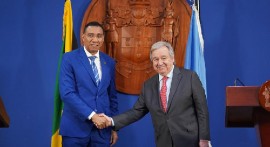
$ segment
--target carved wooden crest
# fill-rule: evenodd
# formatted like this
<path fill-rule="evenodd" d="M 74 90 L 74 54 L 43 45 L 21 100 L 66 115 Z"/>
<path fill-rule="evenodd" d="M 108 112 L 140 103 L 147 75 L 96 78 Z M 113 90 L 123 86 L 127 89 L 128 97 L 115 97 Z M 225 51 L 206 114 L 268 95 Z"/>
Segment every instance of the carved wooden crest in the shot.
<path fill-rule="evenodd" d="M 162 40 L 170 42 L 175 50 L 175 61 L 178 66 L 183 66 L 184 62 L 186 44 L 188 36 L 189 30 L 191 12 L 191 8 L 186 2 L 186 0 L 110 0 L 92 0 L 84 16 L 81 29 L 81 34 L 86 23 L 93 21 L 98 21 L 103 24 L 105 32 L 105 44 L 102 49 L 102 50 L 116 60 L 116 86 L 118 91 L 130 94 L 139 94 L 142 85 L 144 81 L 152 76 L 156 73 L 152 68 L 152 64 L 149 57 L 151 45 L 156 42 Z"/>
<path fill-rule="evenodd" d="M 259 102 L 262 108 L 263 107 L 265 110 L 270 111 L 270 81 L 266 81 L 261 87 L 259 93 Z"/>

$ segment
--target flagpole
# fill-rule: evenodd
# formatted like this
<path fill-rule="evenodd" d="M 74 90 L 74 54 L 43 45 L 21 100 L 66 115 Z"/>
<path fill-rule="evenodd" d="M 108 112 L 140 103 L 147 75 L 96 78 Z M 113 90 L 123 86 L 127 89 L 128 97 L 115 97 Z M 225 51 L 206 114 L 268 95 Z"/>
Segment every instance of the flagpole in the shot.
<path fill-rule="evenodd" d="M 194 5 L 198 12 L 200 12 L 200 0 L 194 0 Z"/>
<path fill-rule="evenodd" d="M 200 0 L 197 0 L 197 8 L 200 15 Z"/>

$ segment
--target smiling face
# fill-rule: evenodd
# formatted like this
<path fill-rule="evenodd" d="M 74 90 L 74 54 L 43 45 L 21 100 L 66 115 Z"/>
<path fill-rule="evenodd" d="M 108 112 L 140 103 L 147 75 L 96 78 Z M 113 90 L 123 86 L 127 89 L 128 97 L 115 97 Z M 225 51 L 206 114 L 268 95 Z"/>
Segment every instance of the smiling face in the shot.
<path fill-rule="evenodd" d="M 85 47 L 87 51 L 91 53 L 92 54 L 96 54 L 103 44 L 104 40 L 104 38 L 103 29 L 101 27 L 97 26 L 88 26 L 85 30 L 84 34 L 82 36 L 82 40 Z"/>
<path fill-rule="evenodd" d="M 160 74 L 160 75 L 165 76 L 171 71 L 174 63 L 174 57 L 169 54 L 169 51 L 167 47 L 163 46 L 157 49 L 152 52 L 152 61 L 154 70 Z"/>

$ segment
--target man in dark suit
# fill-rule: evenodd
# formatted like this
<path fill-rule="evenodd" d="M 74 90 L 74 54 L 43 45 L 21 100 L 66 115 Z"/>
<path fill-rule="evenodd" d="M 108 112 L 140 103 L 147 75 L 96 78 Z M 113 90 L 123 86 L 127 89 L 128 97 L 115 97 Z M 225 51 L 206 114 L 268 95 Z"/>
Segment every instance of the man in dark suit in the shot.
<path fill-rule="evenodd" d="M 85 26 L 82 38 L 84 46 L 63 55 L 60 73 L 60 79 L 59 81 L 61 98 L 64 104 L 63 112 L 60 127 L 60 133 L 62 136 L 62 143 L 64 147 L 108 147 L 116 142 L 117 138 L 118 138 L 117 133 L 109 128 L 100 130 L 94 125 L 98 125 L 101 129 L 104 127 L 103 123 L 107 120 L 103 117 L 99 117 L 99 112 L 109 116 L 115 116 L 118 112 L 118 105 L 115 86 L 115 63 L 113 59 L 99 50 L 104 41 L 104 32 L 102 26 L 97 22 L 90 22 Z"/>
<path fill-rule="evenodd" d="M 144 84 L 139 97 L 133 108 L 122 114 L 109 118 L 104 115 L 107 119 L 107 126 L 114 126 L 116 131 L 140 119 L 149 112 L 150 112 L 155 131 L 155 140 L 157 147 L 206 147 L 211 146 L 210 142 L 209 119 L 205 92 L 199 79 L 196 73 L 192 71 L 177 67 L 174 64 L 174 51 L 170 44 L 166 42 L 161 41 L 152 45 L 150 53 L 150 58 L 153 64 L 153 68 L 158 72 L 158 74 L 147 80 Z"/>

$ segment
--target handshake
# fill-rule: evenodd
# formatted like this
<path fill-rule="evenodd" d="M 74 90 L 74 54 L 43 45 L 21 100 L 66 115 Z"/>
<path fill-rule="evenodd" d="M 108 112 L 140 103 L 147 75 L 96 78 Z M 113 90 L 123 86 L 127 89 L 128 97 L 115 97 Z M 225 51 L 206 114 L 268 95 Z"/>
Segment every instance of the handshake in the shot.
<path fill-rule="evenodd" d="M 105 115 L 106 114 L 100 113 L 102 114 L 94 114 L 91 119 L 92 121 L 98 129 L 104 129 L 104 128 L 112 126 L 112 118 Z"/>

